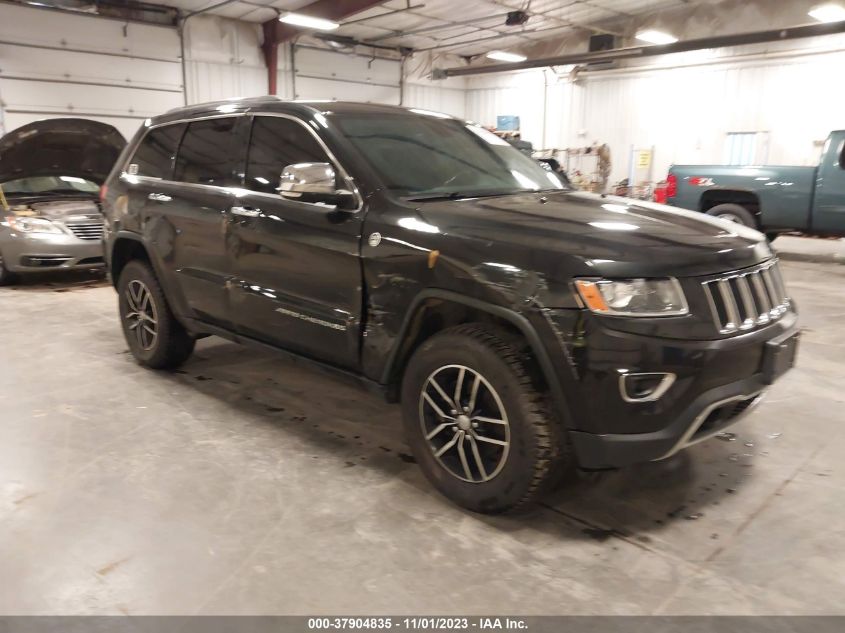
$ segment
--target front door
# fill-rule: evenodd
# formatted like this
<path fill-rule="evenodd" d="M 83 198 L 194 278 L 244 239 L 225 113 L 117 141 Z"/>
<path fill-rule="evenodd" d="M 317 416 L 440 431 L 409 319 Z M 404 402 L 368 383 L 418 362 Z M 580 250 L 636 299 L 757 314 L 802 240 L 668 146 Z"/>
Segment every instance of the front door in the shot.
<path fill-rule="evenodd" d="M 818 181 L 814 197 L 811 229 L 817 233 L 829 233 L 845 235 L 845 131 L 833 132 L 824 151 L 818 173 Z"/>
<path fill-rule="evenodd" d="M 362 220 L 362 211 L 343 211 L 327 206 L 283 198 L 276 192 L 283 167 L 297 163 L 318 162 L 333 163 L 338 174 L 343 173 L 316 135 L 301 120 L 279 115 L 253 117 L 243 191 L 238 195 L 230 214 L 230 249 L 234 262 L 235 279 L 232 292 L 232 313 L 239 333 L 342 367 L 357 368 L 362 302 L 362 277 L 359 254 L 359 243 Z"/>

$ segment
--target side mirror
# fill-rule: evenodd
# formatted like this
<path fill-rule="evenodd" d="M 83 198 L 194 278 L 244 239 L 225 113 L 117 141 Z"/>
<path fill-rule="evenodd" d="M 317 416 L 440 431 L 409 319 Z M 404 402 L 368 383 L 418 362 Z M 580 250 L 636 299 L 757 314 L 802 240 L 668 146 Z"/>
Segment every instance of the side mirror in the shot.
<path fill-rule="evenodd" d="M 304 202 L 329 204 L 348 209 L 354 202 L 352 191 L 337 189 L 337 180 L 335 171 L 330 163 L 300 163 L 288 165 L 283 169 L 278 190 L 282 197 L 298 200 Z"/>

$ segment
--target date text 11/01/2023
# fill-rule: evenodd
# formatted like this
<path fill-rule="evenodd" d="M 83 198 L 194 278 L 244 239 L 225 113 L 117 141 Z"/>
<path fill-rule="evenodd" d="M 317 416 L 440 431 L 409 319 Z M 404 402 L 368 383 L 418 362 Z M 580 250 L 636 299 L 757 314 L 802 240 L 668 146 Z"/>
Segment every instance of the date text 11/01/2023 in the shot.
<path fill-rule="evenodd" d="M 478 617 L 474 618 L 460 617 L 404 617 L 400 618 L 382 617 L 333 617 L 329 618 L 308 618 L 308 630 L 389 630 L 393 629 L 402 630 L 490 630 L 527 630 L 527 624 L 524 619 L 504 617 Z"/>

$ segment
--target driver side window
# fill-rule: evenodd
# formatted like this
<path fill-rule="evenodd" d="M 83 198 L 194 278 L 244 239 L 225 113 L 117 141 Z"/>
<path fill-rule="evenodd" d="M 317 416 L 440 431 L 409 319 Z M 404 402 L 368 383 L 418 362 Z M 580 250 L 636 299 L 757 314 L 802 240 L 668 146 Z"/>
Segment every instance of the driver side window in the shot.
<path fill-rule="evenodd" d="M 250 190 L 267 193 L 276 193 L 279 186 L 281 173 L 285 166 L 298 163 L 331 162 L 326 153 L 314 137 L 302 124 L 288 118 L 269 116 L 256 116 L 253 120 L 248 154 L 245 186 Z"/>

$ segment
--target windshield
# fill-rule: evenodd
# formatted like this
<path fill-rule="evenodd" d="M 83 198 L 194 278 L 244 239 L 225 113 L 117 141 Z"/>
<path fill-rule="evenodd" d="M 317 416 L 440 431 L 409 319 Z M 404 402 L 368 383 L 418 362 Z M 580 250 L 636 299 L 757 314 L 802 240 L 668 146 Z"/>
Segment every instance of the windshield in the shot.
<path fill-rule="evenodd" d="M 493 195 L 554 189 L 568 189 L 555 174 L 544 169 L 536 162 L 484 128 L 440 115 L 374 115 L 335 115 L 334 120 L 340 129 L 378 174 L 384 185 L 397 195 L 407 197 L 432 197 L 454 195 Z"/>
<path fill-rule="evenodd" d="M 74 176 L 38 176 L 13 180 L 2 183 L 3 192 L 7 195 L 40 195 L 56 193 L 66 194 L 71 193 L 97 193 L 100 189 L 96 183 Z"/>

